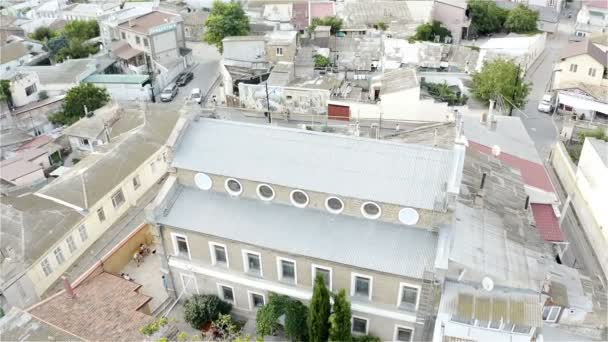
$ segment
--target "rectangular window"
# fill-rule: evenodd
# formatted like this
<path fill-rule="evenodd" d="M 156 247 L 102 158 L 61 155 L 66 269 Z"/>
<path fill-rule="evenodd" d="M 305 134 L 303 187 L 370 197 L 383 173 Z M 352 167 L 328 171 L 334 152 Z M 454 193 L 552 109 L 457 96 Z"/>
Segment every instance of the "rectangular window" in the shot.
<path fill-rule="evenodd" d="M 145 47 L 148 47 L 149 45 L 148 39 L 147 38 L 143 38 L 143 42 Z"/>
<path fill-rule="evenodd" d="M 104 222 L 106 219 L 105 213 L 102 206 L 102 208 L 99 208 L 97 211 L 98 218 L 100 222 Z"/>
<path fill-rule="evenodd" d="M 81 241 L 83 242 L 87 240 L 88 238 L 88 233 L 86 229 L 86 226 L 83 225 L 79 227 L 78 230 L 80 237 Z"/>
<path fill-rule="evenodd" d="M 372 278 L 367 276 L 362 275 L 353 273 L 351 281 L 351 296 L 356 296 L 366 298 L 371 300 L 372 294 Z"/>
<path fill-rule="evenodd" d="M 250 309 L 253 310 L 257 309 L 264 306 L 265 304 L 265 296 L 261 293 L 259 293 L 248 291 L 250 299 Z"/>
<path fill-rule="evenodd" d="M 315 279 L 317 275 L 321 275 L 324 279 L 325 280 L 325 284 L 329 291 L 332 291 L 332 269 L 330 268 L 317 265 L 313 264 L 312 267 L 312 284 L 313 288 L 314 286 Z"/>
<path fill-rule="evenodd" d="M 233 287 L 221 284 L 218 284 L 218 289 L 220 298 L 235 305 L 235 300 L 234 289 Z"/>
<path fill-rule="evenodd" d="M 352 332 L 356 334 L 367 334 L 368 332 L 368 320 L 364 318 L 352 316 Z"/>
<path fill-rule="evenodd" d="M 244 266 L 245 272 L 255 275 L 262 276 L 261 256 L 259 253 L 250 251 L 243 250 Z"/>
<path fill-rule="evenodd" d="M 210 252 L 212 263 L 214 265 L 222 266 L 225 267 L 229 267 L 227 251 L 227 249 L 225 245 L 212 242 L 209 242 Z"/>
<path fill-rule="evenodd" d="M 61 249 L 61 247 L 57 247 L 54 251 L 54 253 L 56 260 L 58 264 L 62 264 L 65 260 L 63 253 Z"/>
<path fill-rule="evenodd" d="M 136 44 L 140 45 L 141 43 L 141 38 L 138 36 L 136 36 Z"/>
<path fill-rule="evenodd" d="M 174 251 L 175 255 L 181 257 L 190 259 L 189 245 L 186 237 L 182 235 L 179 235 L 172 233 L 174 245 Z"/>
<path fill-rule="evenodd" d="M 578 68 L 577 64 L 570 64 L 570 65 L 569 71 L 572 72 L 577 72 L 577 66 Z"/>
<path fill-rule="evenodd" d="M 418 299 L 419 287 L 407 284 L 401 283 L 399 288 L 398 301 L 397 305 L 401 309 L 412 311 L 416 311 L 418 303 Z"/>
<path fill-rule="evenodd" d="M 550 322 L 556 322 L 558 318 L 559 314 L 561 310 L 561 307 L 557 306 L 547 306 L 543 308 L 543 316 L 542 314 L 543 321 Z"/>
<path fill-rule="evenodd" d="M 277 47 L 276 50 L 276 55 L 279 56 L 283 56 L 283 48 L 281 47 Z"/>
<path fill-rule="evenodd" d="M 43 271 L 45 275 L 45 276 L 49 276 L 52 272 L 52 268 L 51 268 L 50 264 L 46 258 L 42 260 L 41 265 Z"/>
<path fill-rule="evenodd" d="M 36 92 L 37 88 L 36 89 L 36 84 L 33 84 L 25 88 L 26 97 L 27 96 L 29 96 Z"/>
<path fill-rule="evenodd" d="M 282 258 L 277 258 L 277 262 L 278 270 L 279 280 L 285 282 L 292 284 L 296 284 L 297 282 L 296 277 L 297 279 L 296 272 L 296 265 L 295 260 L 293 260 Z"/>
<path fill-rule="evenodd" d="M 412 339 L 413 334 L 413 330 L 412 329 L 398 326 L 396 328 L 395 340 L 397 341 L 410 342 Z"/>
<path fill-rule="evenodd" d="M 135 176 L 132 180 L 132 182 L 134 190 L 137 190 L 141 185 L 140 181 L 138 176 Z"/>
<path fill-rule="evenodd" d="M 67 237 L 66 242 L 68 246 L 70 253 L 73 253 L 77 248 L 75 242 L 72 236 L 71 235 Z"/>
<path fill-rule="evenodd" d="M 596 75 L 596 69 L 594 68 L 589 68 L 588 75 L 592 77 L 595 77 Z"/>
<path fill-rule="evenodd" d="M 121 32 L 121 36 L 123 40 L 126 40 L 126 34 L 123 32 Z"/>
<path fill-rule="evenodd" d="M 121 189 L 120 189 L 112 196 L 112 200 L 113 206 L 115 209 L 119 208 L 125 201 L 124 195 Z"/>

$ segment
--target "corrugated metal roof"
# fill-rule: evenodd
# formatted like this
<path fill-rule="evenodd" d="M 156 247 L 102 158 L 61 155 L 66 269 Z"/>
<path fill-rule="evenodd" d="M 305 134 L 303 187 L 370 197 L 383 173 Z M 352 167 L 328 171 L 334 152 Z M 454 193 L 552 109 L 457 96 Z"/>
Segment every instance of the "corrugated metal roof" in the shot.
<path fill-rule="evenodd" d="M 425 269 L 432 269 L 437 241 L 437 234 L 427 230 L 343 215 L 336 215 L 314 209 L 300 209 L 292 206 L 245 198 L 235 198 L 223 193 L 210 192 L 187 187 L 179 189 L 176 198 L 167 215 L 158 218 L 158 223 L 275 250 L 382 272 L 417 278 L 421 278 Z"/>
<path fill-rule="evenodd" d="M 454 156 L 453 151 L 419 145 L 405 144 L 296 129 L 201 118 L 198 122 L 192 121 L 174 154 L 174 167 L 213 174 L 222 175 L 314 191 L 417 208 L 444 210 L 442 204 L 446 196 L 446 187 L 452 168 Z"/>
<path fill-rule="evenodd" d="M 536 226 L 542 238 L 546 241 L 560 242 L 565 241 L 561 232 L 559 223 L 551 204 L 540 204 L 532 203 L 531 206 L 532 211 L 536 224 Z"/>

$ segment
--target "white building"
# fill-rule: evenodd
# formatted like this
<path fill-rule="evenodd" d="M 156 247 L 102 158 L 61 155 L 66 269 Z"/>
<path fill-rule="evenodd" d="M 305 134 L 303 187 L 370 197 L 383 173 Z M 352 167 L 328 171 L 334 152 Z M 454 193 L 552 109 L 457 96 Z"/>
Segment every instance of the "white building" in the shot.
<path fill-rule="evenodd" d="M 546 33 L 531 36 L 523 35 L 512 35 L 502 38 L 490 38 L 487 42 L 480 46 L 480 51 L 476 67 L 476 71 L 481 71 L 483 64 L 499 58 L 512 60 L 521 67 L 522 73 L 526 72 L 529 68 L 544 51 L 546 42 Z"/>

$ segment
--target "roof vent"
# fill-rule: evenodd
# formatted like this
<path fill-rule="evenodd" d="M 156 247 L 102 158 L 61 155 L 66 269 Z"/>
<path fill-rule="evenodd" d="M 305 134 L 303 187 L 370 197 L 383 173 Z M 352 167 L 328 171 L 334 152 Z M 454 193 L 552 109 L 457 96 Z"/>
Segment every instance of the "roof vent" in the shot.
<path fill-rule="evenodd" d="M 409 225 L 414 225 L 418 222 L 419 218 L 419 214 L 418 213 L 415 209 L 411 208 L 404 208 L 399 211 L 399 212 L 398 216 L 400 221 L 404 224 Z"/>
<path fill-rule="evenodd" d="M 494 286 L 494 282 L 491 278 L 486 276 L 482 280 L 482 286 L 485 291 L 489 292 L 493 290 Z"/>
<path fill-rule="evenodd" d="M 494 157 L 498 157 L 501 153 L 501 149 L 498 145 L 494 145 L 492 148 L 492 154 Z"/>

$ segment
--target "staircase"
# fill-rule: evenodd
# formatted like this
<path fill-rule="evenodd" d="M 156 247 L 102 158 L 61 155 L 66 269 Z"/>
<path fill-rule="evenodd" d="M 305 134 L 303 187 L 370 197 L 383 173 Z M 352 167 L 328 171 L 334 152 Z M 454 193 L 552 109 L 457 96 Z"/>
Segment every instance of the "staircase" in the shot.
<path fill-rule="evenodd" d="M 434 277 L 434 273 L 426 270 L 423 275 L 423 283 L 421 289 L 419 304 L 416 319 L 416 323 L 414 341 L 431 341 L 433 337 L 433 333 L 436 316 L 438 309 L 441 290 L 440 286 L 435 285 Z"/>

